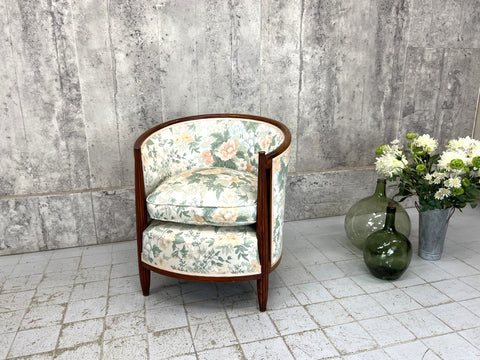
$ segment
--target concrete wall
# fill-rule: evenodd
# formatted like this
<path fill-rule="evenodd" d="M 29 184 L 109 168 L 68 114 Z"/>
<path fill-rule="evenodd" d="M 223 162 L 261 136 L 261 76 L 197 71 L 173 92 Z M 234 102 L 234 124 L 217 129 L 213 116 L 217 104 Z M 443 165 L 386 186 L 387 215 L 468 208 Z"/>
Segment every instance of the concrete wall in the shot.
<path fill-rule="evenodd" d="M 456 136 L 471 135 L 480 78 L 480 8 L 477 0 L 422 1 L 404 0 L 271 0 L 195 0 L 189 1 L 105 0 L 6 0 L 0 3 L 0 98 L 2 102 L 0 112 L 0 254 L 119 241 L 134 238 L 133 143 L 137 136 L 155 124 L 177 117 L 201 113 L 232 112 L 257 114 L 278 119 L 288 125 L 293 134 L 293 147 L 287 199 L 287 219 L 294 219 L 343 214 L 355 201 L 373 191 L 375 176 L 372 170 L 375 147 L 409 131 L 427 132 L 443 140 Z"/>
<path fill-rule="evenodd" d="M 475 139 L 480 140 L 480 90 L 479 88 L 478 103 L 477 101 L 475 120 L 474 131 L 474 135 L 473 133 Z"/>

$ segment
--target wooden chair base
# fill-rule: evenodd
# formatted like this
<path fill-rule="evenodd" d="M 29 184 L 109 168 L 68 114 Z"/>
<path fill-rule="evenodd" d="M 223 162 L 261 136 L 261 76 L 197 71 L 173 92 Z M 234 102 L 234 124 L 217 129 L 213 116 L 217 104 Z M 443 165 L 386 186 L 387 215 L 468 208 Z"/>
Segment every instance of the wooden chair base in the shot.
<path fill-rule="evenodd" d="M 149 296 L 150 291 L 151 271 L 162 275 L 185 280 L 207 282 L 236 282 L 257 280 L 257 293 L 259 309 L 262 312 L 266 311 L 267 306 L 269 282 L 269 273 L 263 274 L 234 277 L 190 276 L 158 269 L 142 262 L 139 265 L 139 275 L 143 296 Z M 273 271 L 279 263 L 278 261 L 270 271 Z"/>

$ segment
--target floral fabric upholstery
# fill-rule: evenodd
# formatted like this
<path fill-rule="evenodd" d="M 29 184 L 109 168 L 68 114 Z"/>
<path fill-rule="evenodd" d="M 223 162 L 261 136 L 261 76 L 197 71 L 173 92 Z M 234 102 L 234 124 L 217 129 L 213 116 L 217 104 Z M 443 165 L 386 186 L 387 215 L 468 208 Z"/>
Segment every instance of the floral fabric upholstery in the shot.
<path fill-rule="evenodd" d="M 209 167 L 229 168 L 257 174 L 258 164 L 258 152 L 262 151 L 269 152 L 278 147 L 284 139 L 283 133 L 275 126 L 255 120 L 232 118 L 212 118 L 208 119 L 193 120 L 171 125 L 156 132 L 144 141 L 141 150 L 146 194 L 148 195 L 162 182 L 168 177 L 191 169 Z"/>
<path fill-rule="evenodd" d="M 251 173 L 225 168 L 216 168 L 212 167 L 197 169 L 181 173 L 168 178 L 157 187 L 147 198 L 147 208 L 151 218 L 159 220 L 178 222 L 186 224 L 228 226 L 252 224 L 256 222 L 257 204 L 257 177 Z"/>
<path fill-rule="evenodd" d="M 285 198 L 287 178 L 289 157 L 290 147 L 285 152 L 274 158 L 272 162 L 272 221 L 272 265 L 276 263 L 279 260 L 282 253 L 283 243 L 283 230 L 284 218 Z"/>
<path fill-rule="evenodd" d="M 191 275 L 214 276 L 240 276 L 260 273 L 260 269 L 255 228 L 251 226 L 221 227 L 207 226 L 200 226 L 165 222 L 154 220 L 143 233 L 143 241 L 142 258 L 144 262 L 160 269 Z"/>
<path fill-rule="evenodd" d="M 142 261 L 161 269 L 182 273 L 206 276 L 224 276 L 260 274 L 255 226 L 247 225 L 256 222 L 256 198 L 258 163 L 258 155 L 260 151 L 270 152 L 277 148 L 284 140 L 283 132 L 274 125 L 250 119 L 230 118 L 206 118 L 177 123 L 161 129 L 148 137 L 142 144 L 141 151 L 147 207 L 150 216 L 160 220 L 153 220 L 143 234 Z M 284 213 L 289 153 L 289 148 L 272 160 L 271 212 L 272 266 L 279 261 L 282 252 Z M 222 203 L 236 204 L 235 208 L 221 208 Z M 253 187 L 246 191 L 248 183 Z M 183 197 L 178 196 L 183 191 Z"/>

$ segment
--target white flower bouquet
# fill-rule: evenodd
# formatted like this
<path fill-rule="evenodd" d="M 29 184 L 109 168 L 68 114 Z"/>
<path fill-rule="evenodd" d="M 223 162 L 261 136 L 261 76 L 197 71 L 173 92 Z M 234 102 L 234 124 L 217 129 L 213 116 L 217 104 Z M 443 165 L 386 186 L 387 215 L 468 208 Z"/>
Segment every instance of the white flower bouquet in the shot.
<path fill-rule="evenodd" d="M 422 211 L 437 209 L 454 208 L 462 209 L 468 203 L 472 208 L 476 206 L 480 196 L 480 141 L 467 137 L 449 141 L 444 152 L 435 155 L 439 142 L 427 134 L 420 136 L 414 132 L 406 135 L 407 146 L 405 150 L 398 140 L 394 140 L 390 144 L 379 146 L 376 150 L 377 157 L 376 162 L 376 169 L 379 174 L 392 181 L 398 181 L 398 193 L 394 196 L 401 196 L 400 202 L 409 196 L 417 196 Z"/>

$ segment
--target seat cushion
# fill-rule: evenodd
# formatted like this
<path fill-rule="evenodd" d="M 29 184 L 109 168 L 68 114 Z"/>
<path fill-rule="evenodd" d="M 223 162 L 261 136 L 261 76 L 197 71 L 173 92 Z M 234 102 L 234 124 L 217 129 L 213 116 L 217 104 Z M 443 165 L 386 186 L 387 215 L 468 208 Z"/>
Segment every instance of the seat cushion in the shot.
<path fill-rule="evenodd" d="M 154 220 L 143 233 L 142 261 L 160 269 L 191 275 L 214 276 L 235 276 L 256 274 L 260 273 L 256 233 L 254 226 L 217 227 L 208 225 L 199 226 Z"/>
<path fill-rule="evenodd" d="M 165 180 L 147 197 L 147 209 L 152 219 L 199 225 L 232 226 L 252 224 L 256 222 L 257 200 L 257 177 L 250 173 L 227 168 L 219 168 L 211 167 L 191 170 L 177 174 Z"/>

